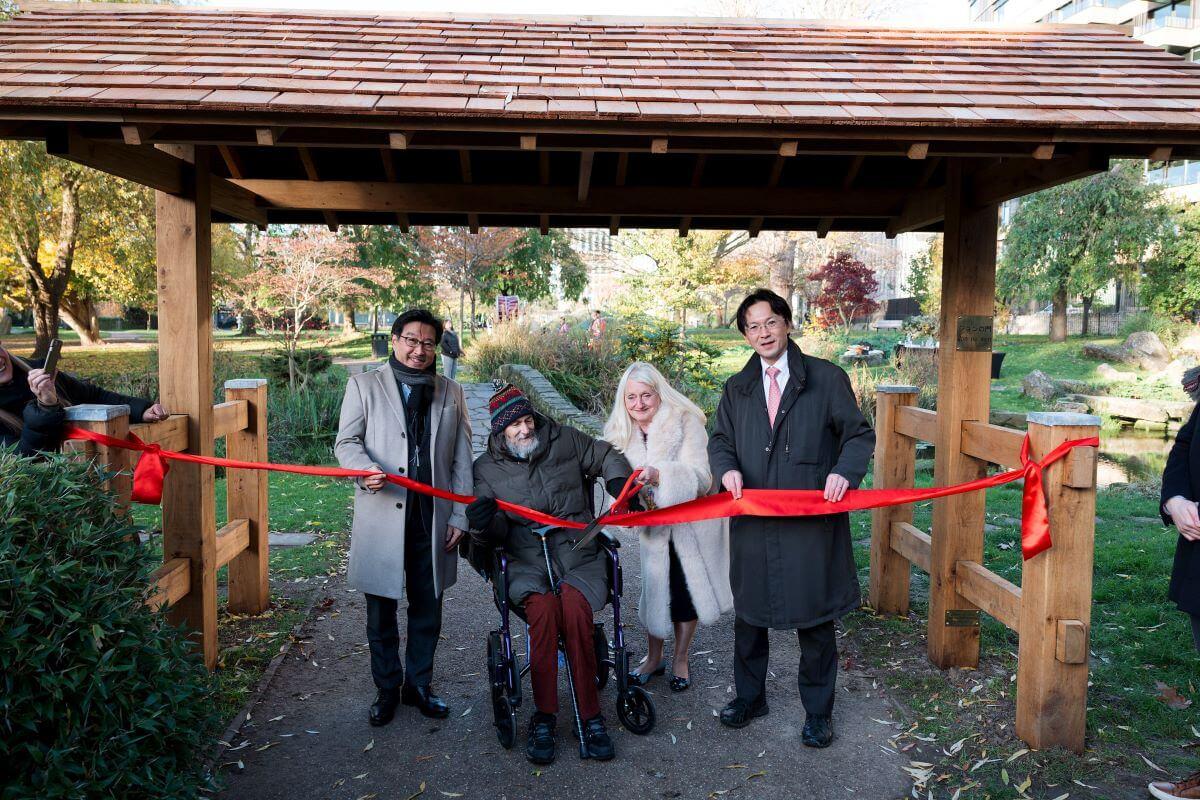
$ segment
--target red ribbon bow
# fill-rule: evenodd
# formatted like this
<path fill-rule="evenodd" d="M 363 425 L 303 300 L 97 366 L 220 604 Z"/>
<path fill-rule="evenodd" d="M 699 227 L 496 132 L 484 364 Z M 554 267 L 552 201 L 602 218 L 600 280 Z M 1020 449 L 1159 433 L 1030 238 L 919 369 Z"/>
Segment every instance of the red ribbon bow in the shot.
<path fill-rule="evenodd" d="M 626 527 L 672 525 L 736 516 L 790 517 L 832 514 L 910 503 L 990 488 L 1024 478 L 1021 537 L 1023 558 L 1028 559 L 1052 547 L 1042 474 L 1044 468 L 1064 457 L 1073 447 L 1099 447 L 1097 436 L 1064 442 L 1038 461 L 1032 458 L 1029 437 L 1025 438 L 1021 451 L 1022 468 L 947 487 L 850 490 L 840 502 L 825 501 L 821 490 L 791 490 L 747 489 L 737 501 L 727 492 L 705 496 L 678 505 L 631 513 L 623 511 L 629 497 L 640 488 L 635 483 L 637 472 L 629 478 L 616 502 L 600 519 L 602 524 Z M 361 478 L 375 473 L 364 470 L 250 462 L 165 450 L 156 444 L 146 444 L 131 433 L 124 440 L 68 425 L 65 438 L 91 441 L 109 447 L 120 447 L 142 453 L 134 469 L 133 501 L 144 504 L 160 504 L 163 481 L 172 460 L 237 469 L 253 469 L 328 477 Z M 499 507 L 539 524 L 575 529 L 587 528 L 587 523 L 564 519 L 499 499 Z M 475 498 L 430 486 L 399 475 L 387 474 L 389 482 L 415 492 L 463 504 L 469 503 Z"/>

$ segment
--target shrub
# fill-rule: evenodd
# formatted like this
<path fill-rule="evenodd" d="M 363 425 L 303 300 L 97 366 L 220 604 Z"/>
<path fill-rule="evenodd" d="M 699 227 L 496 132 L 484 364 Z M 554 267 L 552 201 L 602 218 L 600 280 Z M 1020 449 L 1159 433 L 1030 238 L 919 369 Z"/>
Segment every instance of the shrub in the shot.
<path fill-rule="evenodd" d="M 1183 336 L 1185 331 L 1193 328 L 1188 325 L 1179 323 L 1167 317 L 1147 311 L 1143 311 L 1129 317 L 1120 327 L 1119 332 L 1120 337 L 1126 337 L 1135 332 L 1145 331 L 1155 333 L 1167 348 L 1173 348 Z"/>
<path fill-rule="evenodd" d="M 268 445 L 270 458 L 273 462 L 303 464 L 325 464 L 334 462 L 333 448 L 338 428 L 341 405 L 345 389 L 342 370 L 326 372 L 311 380 L 304 388 L 290 391 L 284 386 L 270 391 L 268 399 Z"/>
<path fill-rule="evenodd" d="M 332 356 L 325 349 L 310 348 L 296 350 L 294 355 L 297 378 L 301 388 L 305 387 L 310 380 L 329 370 L 332 364 Z M 283 350 L 276 350 L 260 357 L 261 368 L 275 385 L 289 385 L 289 366 L 287 353 Z"/>
<path fill-rule="evenodd" d="M 0 517 L 6 521 L 0 530 L 0 758 L 6 777 L 0 798 L 189 798 L 210 787 L 201 760 L 215 730 L 210 678 L 193 646 L 157 612 L 144 605 L 152 565 L 148 553 L 129 538 L 136 532 L 126 519 L 115 516 L 113 499 L 102 490 L 102 476 L 89 465 L 57 455 L 37 462 L 0 449 Z"/>

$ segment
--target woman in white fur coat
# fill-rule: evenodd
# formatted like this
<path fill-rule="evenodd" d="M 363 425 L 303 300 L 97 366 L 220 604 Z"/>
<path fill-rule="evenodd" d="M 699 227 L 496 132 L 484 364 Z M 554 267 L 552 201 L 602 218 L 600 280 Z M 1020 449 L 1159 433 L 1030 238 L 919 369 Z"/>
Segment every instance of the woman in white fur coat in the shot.
<path fill-rule="evenodd" d="M 649 634 L 647 656 L 629 676 L 639 686 L 665 671 L 663 656 L 665 638 L 674 633 L 671 690 L 684 692 L 690 685 L 688 654 L 698 622 L 709 626 L 733 606 L 729 575 L 728 521 L 709 520 L 677 525 L 639 528 L 642 580 L 638 614 Z M 708 494 L 711 484 L 704 413 L 691 401 L 673 388 L 653 365 L 637 361 L 627 368 L 618 386 L 615 404 L 604 430 L 604 438 L 624 454 L 631 464 L 643 470 L 639 479 L 649 508 L 675 505 Z"/>

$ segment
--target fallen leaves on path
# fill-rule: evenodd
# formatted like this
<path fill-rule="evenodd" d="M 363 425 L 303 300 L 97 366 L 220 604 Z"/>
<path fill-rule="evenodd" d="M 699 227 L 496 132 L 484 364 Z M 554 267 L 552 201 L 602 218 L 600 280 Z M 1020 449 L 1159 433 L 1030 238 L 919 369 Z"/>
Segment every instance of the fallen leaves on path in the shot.
<path fill-rule="evenodd" d="M 1174 710 L 1182 710 L 1186 709 L 1192 705 L 1192 700 L 1181 695 L 1178 690 L 1171 686 L 1160 681 L 1155 681 L 1155 687 L 1158 692 L 1156 699 L 1162 702 L 1170 708 Z"/>

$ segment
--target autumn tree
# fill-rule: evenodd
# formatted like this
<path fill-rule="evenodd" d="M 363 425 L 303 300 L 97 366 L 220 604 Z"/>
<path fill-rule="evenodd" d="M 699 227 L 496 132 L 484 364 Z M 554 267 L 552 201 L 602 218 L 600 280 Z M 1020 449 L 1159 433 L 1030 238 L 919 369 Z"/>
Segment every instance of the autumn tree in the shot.
<path fill-rule="evenodd" d="M 821 289 L 814 302 L 820 313 L 820 324 L 826 328 L 841 324 L 847 331 L 855 318 L 873 313 L 881 304 L 872 298 L 879 286 L 872 269 L 846 251 L 839 251 L 817 270 L 809 274 L 809 279 L 820 284 Z"/>
<path fill-rule="evenodd" d="M 313 227 L 302 227 L 289 232 L 261 237 L 258 242 L 259 269 L 241 279 L 244 293 L 255 296 L 254 306 L 261 326 L 282 336 L 288 362 L 290 389 L 303 388 L 296 367 L 296 355 L 303 330 L 320 316 L 328 306 L 339 298 L 371 293 L 362 283 L 373 279 L 368 271 L 352 263 L 355 257 L 354 247 L 350 242 L 325 230 Z"/>
<path fill-rule="evenodd" d="M 659 230 L 636 230 L 621 246 L 629 257 L 643 256 L 652 260 L 654 269 L 633 273 L 628 280 L 631 288 L 654 298 L 658 305 L 678 316 L 680 324 L 686 324 L 687 311 L 707 308 L 703 292 L 717 280 L 719 267 L 726 258 L 746 244 L 748 237 L 744 231 L 695 231 L 684 237 L 677 236 L 675 232 Z"/>
<path fill-rule="evenodd" d="M 581 257 L 571 246 L 570 239 L 564 231 L 552 228 L 545 236 L 536 230 L 524 231 L 515 241 L 506 255 L 484 276 L 483 283 L 490 290 L 505 294 L 516 294 L 529 301 L 550 297 L 556 277 L 563 296 L 576 301 L 587 287 L 587 268 Z"/>
<path fill-rule="evenodd" d="M 1141 299 L 1154 311 L 1181 321 L 1200 323 L 1200 206 L 1190 205 L 1174 210 L 1168 231 L 1157 251 L 1145 266 L 1140 292 Z"/>
<path fill-rule="evenodd" d="M 942 263 L 943 259 L 943 237 L 939 235 L 931 239 L 927 248 L 918 253 L 911 261 L 909 274 L 903 287 L 919 304 L 922 314 L 936 319 L 940 312 Z"/>
<path fill-rule="evenodd" d="M 997 275 L 998 290 L 1002 297 L 1052 298 L 1050 341 L 1063 342 L 1067 336 L 1066 314 L 1069 297 L 1081 296 L 1085 312 L 1083 332 L 1087 334 L 1090 310 L 1096 295 L 1116 279 L 1136 275 L 1138 264 L 1165 234 L 1168 210 L 1162 202 L 1159 187 L 1146 183 L 1140 167 L 1126 163 L 1106 172 L 1036 193 L 1020 201 L 1007 229 Z"/>
<path fill-rule="evenodd" d="M 488 278 L 499 265 L 507 262 L 511 249 L 522 236 L 519 230 L 507 228 L 484 228 L 473 234 L 466 227 L 432 227 L 420 229 L 416 235 L 421 257 L 438 279 L 459 293 L 459 330 L 465 329 L 464 302 L 469 295 L 471 312 L 470 329 L 475 331 L 475 318 L 476 300 L 487 284 Z"/>

